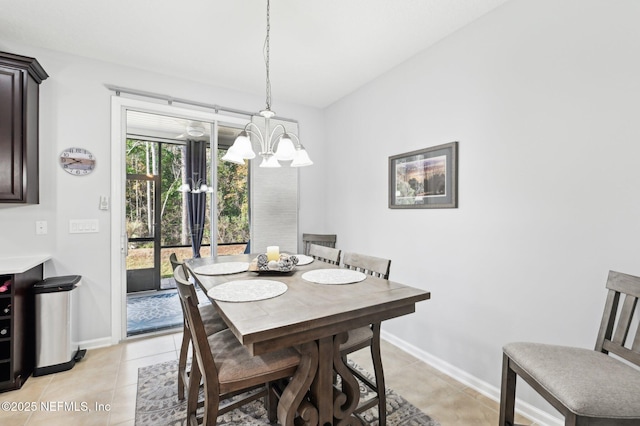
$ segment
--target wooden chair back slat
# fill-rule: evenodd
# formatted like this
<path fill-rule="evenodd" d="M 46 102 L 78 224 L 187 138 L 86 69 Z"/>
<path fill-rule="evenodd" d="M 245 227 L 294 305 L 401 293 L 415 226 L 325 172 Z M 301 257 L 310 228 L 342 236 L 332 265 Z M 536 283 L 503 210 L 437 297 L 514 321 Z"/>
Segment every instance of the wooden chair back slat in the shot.
<path fill-rule="evenodd" d="M 315 244 L 310 245 L 309 255 L 315 259 L 331 264 L 338 265 L 340 262 L 341 251 L 338 249 Z"/>
<path fill-rule="evenodd" d="M 171 263 L 172 267 L 172 270 L 175 271 L 176 267 L 180 266 L 182 263 L 177 258 L 177 256 L 175 252 L 173 252 L 172 254 L 171 252 L 169 259 Z"/>
<path fill-rule="evenodd" d="M 188 320 L 188 316 L 187 307 L 184 302 L 180 292 L 178 284 L 182 282 L 187 284 L 193 290 L 193 286 L 188 280 L 188 278 L 185 278 L 186 274 L 187 274 L 183 265 L 179 264 L 174 270 L 174 279 L 177 285 L 179 298 L 183 312 L 184 322 L 185 327 L 188 329 L 190 328 L 190 323 Z M 189 296 L 191 296 L 189 289 L 185 289 L 184 292 L 189 292 Z M 196 301 L 197 299 L 197 293 L 196 295 Z M 194 292 L 195 295 L 195 289 Z"/>
<path fill-rule="evenodd" d="M 607 353 L 606 352 L 603 347 L 604 342 L 607 337 L 612 335 L 613 330 L 615 323 L 615 313 L 617 310 L 620 294 L 613 290 L 609 290 L 606 300 L 603 316 L 597 338 L 595 350 Z"/>
<path fill-rule="evenodd" d="M 356 270 L 364 273 L 370 275 L 386 279 L 390 278 L 389 277 L 391 260 L 349 252 L 345 252 L 343 260 L 343 265 L 348 269 Z"/>
<path fill-rule="evenodd" d="M 337 239 L 337 234 L 317 234 L 303 233 L 302 239 L 303 241 L 303 253 L 306 255 L 310 255 L 309 252 L 311 244 L 314 244 L 328 247 L 335 248 Z"/>
<path fill-rule="evenodd" d="M 172 270 L 174 271 L 174 279 L 175 277 L 175 270 L 179 267 L 182 271 L 182 272 L 181 276 L 186 277 L 187 282 L 189 282 L 189 277 L 190 277 L 188 268 L 187 267 L 183 261 L 179 261 L 175 253 L 171 253 L 170 257 L 169 258 L 170 261 L 172 266 Z"/>
<path fill-rule="evenodd" d="M 608 289 L 616 291 L 620 293 L 627 294 L 631 295 L 637 298 L 640 298 L 640 284 L 638 283 L 639 279 L 637 277 L 630 275 L 614 271 L 610 271 L 606 286 Z"/>
<path fill-rule="evenodd" d="M 610 271 L 607 283 L 608 293 L 602 320 L 596 343 L 595 350 L 607 353 L 612 353 L 630 362 L 640 366 L 640 326 L 636 332 L 630 348 L 628 338 L 637 309 L 638 294 L 640 296 L 640 277 L 633 276 L 613 271 Z M 625 297 L 619 309 L 621 295 Z"/>
<path fill-rule="evenodd" d="M 614 335 L 612 341 L 617 344 L 624 346 L 631 326 L 631 322 L 637 303 L 637 298 L 626 294 L 621 311 L 619 315 L 618 324 Z"/>

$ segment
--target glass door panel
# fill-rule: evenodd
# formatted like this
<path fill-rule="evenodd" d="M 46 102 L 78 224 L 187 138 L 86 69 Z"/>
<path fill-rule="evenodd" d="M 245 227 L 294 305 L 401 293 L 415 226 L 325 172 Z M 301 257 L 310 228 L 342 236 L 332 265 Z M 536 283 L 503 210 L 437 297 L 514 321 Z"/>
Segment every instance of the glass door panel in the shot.
<path fill-rule="evenodd" d="M 157 224 L 159 223 L 157 219 L 158 212 L 157 205 L 158 177 L 152 175 L 128 174 L 126 184 L 126 226 L 128 238 L 128 248 L 126 260 L 127 276 L 127 293 L 160 289 L 160 280 L 156 268 L 159 263 L 159 254 L 155 249 L 159 243 Z"/>

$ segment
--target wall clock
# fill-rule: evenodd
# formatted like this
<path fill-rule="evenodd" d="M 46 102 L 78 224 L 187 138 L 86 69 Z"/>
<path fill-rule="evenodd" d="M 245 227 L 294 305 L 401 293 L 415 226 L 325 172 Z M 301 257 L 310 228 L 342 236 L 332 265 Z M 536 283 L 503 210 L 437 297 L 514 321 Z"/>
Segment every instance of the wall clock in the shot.
<path fill-rule="evenodd" d="M 95 158 L 91 152 L 82 148 L 73 147 L 64 150 L 60 155 L 60 165 L 65 171 L 73 175 L 80 176 L 89 174 L 95 169 Z"/>

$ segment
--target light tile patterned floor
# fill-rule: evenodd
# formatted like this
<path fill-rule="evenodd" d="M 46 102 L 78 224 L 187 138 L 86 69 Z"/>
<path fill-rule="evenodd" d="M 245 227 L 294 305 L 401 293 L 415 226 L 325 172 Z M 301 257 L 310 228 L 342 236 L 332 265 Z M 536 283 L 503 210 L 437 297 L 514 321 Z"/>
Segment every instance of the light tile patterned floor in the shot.
<path fill-rule="evenodd" d="M 177 358 L 181 339 L 181 333 L 174 333 L 128 341 L 108 348 L 88 350 L 86 357 L 71 370 L 51 375 L 29 378 L 21 390 L 0 393 L 0 402 L 22 402 L 22 408 L 26 410 L 26 404 L 38 406 L 36 411 L 7 412 L 0 410 L 0 422 L 3 426 L 110 425 L 133 426 L 138 368 Z M 383 341 L 383 359 L 387 384 L 406 399 L 441 423 L 442 426 L 495 426 L 498 422 L 498 407 L 497 403 L 481 395 L 390 344 Z M 364 350 L 351 355 L 355 361 L 366 368 L 371 368 L 368 353 Z M 532 425 L 526 419 L 518 418 L 519 424 Z M 48 404 L 48 411 L 41 411 L 42 402 Z"/>

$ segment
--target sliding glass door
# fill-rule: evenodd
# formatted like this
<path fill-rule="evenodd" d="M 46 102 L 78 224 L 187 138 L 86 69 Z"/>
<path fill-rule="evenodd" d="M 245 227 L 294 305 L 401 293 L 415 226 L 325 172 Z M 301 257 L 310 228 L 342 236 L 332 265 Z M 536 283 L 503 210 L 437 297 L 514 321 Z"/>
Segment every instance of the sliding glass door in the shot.
<path fill-rule="evenodd" d="M 243 254 L 249 241 L 249 215 L 248 166 L 219 161 L 241 130 L 240 126 L 219 125 L 215 128 L 215 123 L 195 122 L 173 117 L 129 110 L 125 156 L 126 173 L 125 202 L 125 222 L 127 237 L 127 254 L 126 259 L 127 293 L 175 288 L 169 256 L 174 252 L 179 261 L 196 256 L 205 257 L 211 256 L 212 248 L 220 255 Z M 194 222 L 192 217 L 197 203 L 204 206 L 204 216 Z M 193 194 L 203 183 L 216 192 Z M 194 171 L 194 162 L 203 157 L 201 170 Z M 212 154 L 211 145 L 218 147 L 216 155 Z M 214 233 L 212 223 L 216 225 Z"/>

